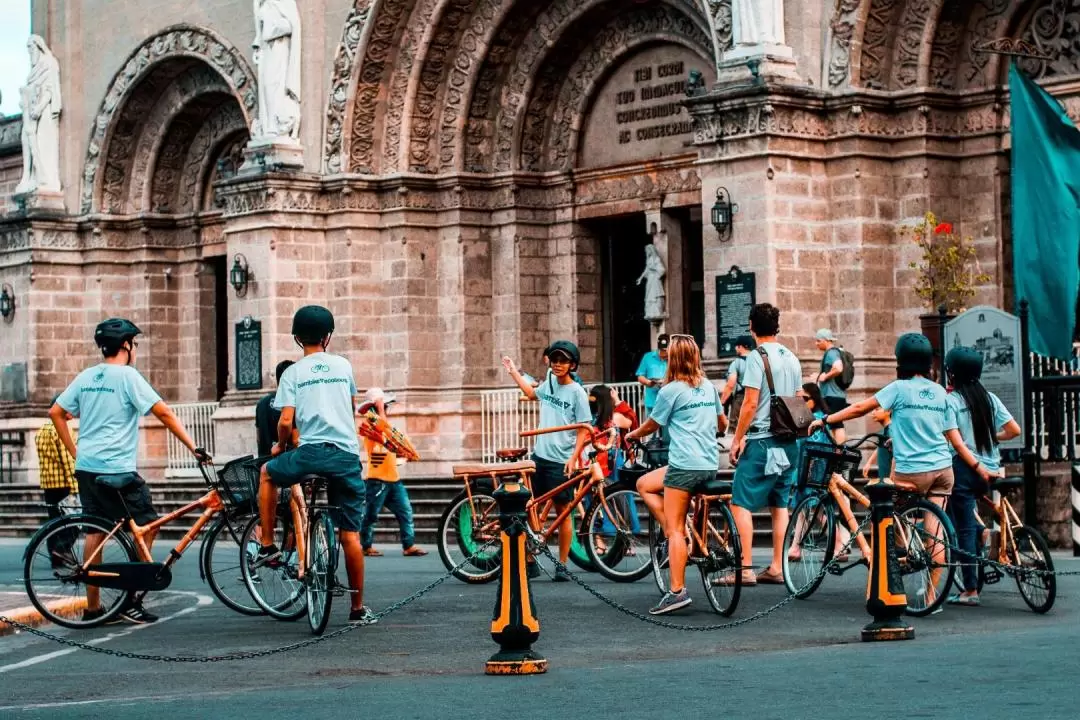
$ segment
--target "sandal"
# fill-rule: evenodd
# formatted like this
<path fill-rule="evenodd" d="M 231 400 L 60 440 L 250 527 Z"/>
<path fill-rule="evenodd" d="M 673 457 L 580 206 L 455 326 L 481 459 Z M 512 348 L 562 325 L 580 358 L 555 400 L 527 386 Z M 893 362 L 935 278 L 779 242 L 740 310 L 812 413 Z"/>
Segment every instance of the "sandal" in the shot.
<path fill-rule="evenodd" d="M 373 547 L 368 548 L 364 549 L 364 555 L 370 557 L 378 557 L 383 556 L 383 553 L 377 549 Z"/>
<path fill-rule="evenodd" d="M 729 586 L 734 585 L 735 576 L 733 572 L 729 572 L 713 580 L 712 583 L 715 586 Z M 754 572 L 749 570 L 743 572 L 741 584 L 744 587 L 753 586 L 757 584 L 757 577 Z"/>
<path fill-rule="evenodd" d="M 757 574 L 757 582 L 763 584 L 784 584 L 782 573 L 772 572 L 767 568 Z"/>
<path fill-rule="evenodd" d="M 407 557 L 418 557 L 425 556 L 429 553 L 418 546 L 414 545 L 409 548 L 403 549 L 403 555 Z"/>

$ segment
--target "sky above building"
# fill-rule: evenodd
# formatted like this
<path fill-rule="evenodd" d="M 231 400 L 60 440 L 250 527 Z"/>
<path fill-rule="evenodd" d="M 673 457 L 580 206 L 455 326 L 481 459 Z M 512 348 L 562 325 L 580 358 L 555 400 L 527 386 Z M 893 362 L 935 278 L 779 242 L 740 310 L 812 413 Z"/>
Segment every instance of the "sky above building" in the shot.
<path fill-rule="evenodd" d="M 26 41 L 30 32 L 30 0 L 0 0 L 0 96 L 0 115 L 10 115 L 20 112 L 18 90 L 25 82 L 29 68 L 29 60 L 26 48 Z"/>

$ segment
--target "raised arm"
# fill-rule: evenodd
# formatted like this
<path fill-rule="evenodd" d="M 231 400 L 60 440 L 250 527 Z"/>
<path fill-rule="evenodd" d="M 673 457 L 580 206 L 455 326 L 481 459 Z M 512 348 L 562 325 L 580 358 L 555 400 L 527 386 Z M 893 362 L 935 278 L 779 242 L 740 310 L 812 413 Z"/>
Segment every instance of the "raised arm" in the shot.
<path fill-rule="evenodd" d="M 523 394 L 531 400 L 536 400 L 536 392 L 534 387 L 522 376 L 515 363 L 509 356 L 502 357 L 502 363 L 504 367 L 521 390 Z"/>

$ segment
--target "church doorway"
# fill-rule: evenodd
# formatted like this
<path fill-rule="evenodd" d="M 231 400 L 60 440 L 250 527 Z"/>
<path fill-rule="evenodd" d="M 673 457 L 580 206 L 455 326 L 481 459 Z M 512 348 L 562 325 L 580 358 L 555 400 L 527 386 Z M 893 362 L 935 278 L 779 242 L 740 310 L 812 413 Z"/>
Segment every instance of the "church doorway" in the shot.
<path fill-rule="evenodd" d="M 601 259 L 604 380 L 611 382 L 633 381 L 637 366 L 643 354 L 651 349 L 650 323 L 644 319 L 644 286 L 636 284 L 644 267 L 645 247 L 650 241 L 643 212 L 595 221 L 594 230 L 601 241 Z"/>

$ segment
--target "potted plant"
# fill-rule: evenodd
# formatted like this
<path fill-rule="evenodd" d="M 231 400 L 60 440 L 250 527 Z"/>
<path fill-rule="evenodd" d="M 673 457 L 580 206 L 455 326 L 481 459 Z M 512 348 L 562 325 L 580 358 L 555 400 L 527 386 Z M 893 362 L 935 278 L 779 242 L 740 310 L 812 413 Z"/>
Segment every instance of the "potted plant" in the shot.
<path fill-rule="evenodd" d="M 955 232 L 952 223 L 942 222 L 933 212 L 927 212 L 920 222 L 913 226 L 901 226 L 901 233 L 911 237 L 922 253 L 920 261 L 911 263 L 910 267 L 918 271 L 914 290 L 929 312 L 920 316 L 921 331 L 930 339 L 936 354 L 940 355 L 944 325 L 967 307 L 967 302 L 974 297 L 977 285 L 990 281 L 989 275 L 979 272 L 977 265 L 977 254 L 970 238 L 965 238 Z"/>

